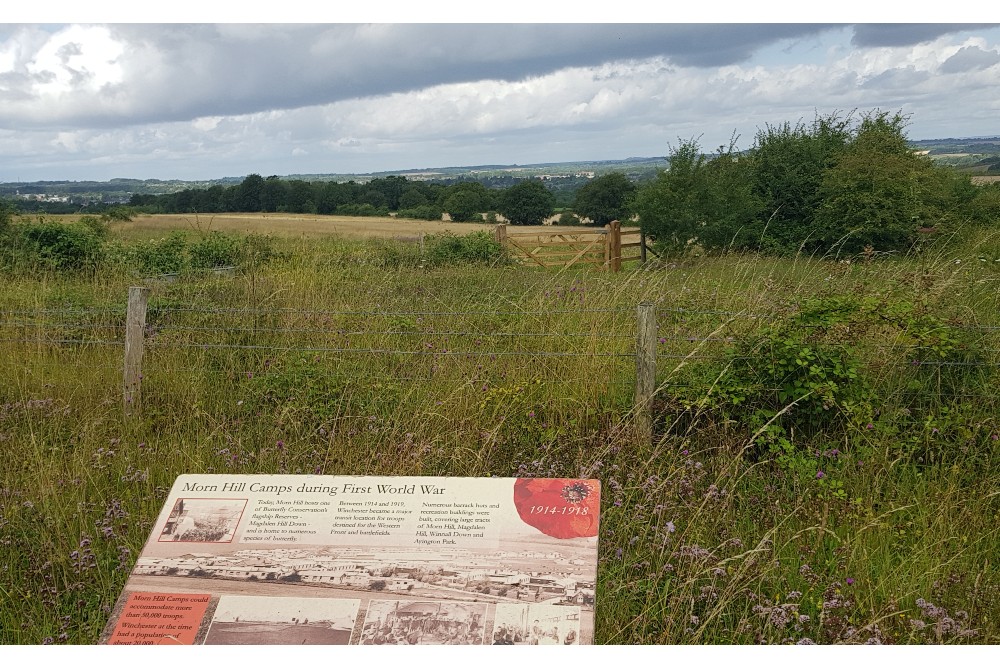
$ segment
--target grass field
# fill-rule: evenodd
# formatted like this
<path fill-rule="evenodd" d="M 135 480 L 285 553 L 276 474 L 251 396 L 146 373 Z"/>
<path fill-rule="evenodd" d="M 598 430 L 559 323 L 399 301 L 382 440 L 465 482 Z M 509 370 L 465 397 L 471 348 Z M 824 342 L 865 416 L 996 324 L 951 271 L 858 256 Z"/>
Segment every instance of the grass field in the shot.
<path fill-rule="evenodd" d="M 995 389 L 1000 365 L 1000 239 L 986 231 L 949 249 L 930 246 L 911 257 L 777 259 L 751 255 L 677 259 L 613 274 L 592 270 L 550 271 L 514 265 L 457 264 L 433 268 L 371 261 L 371 248 L 414 230 L 435 232 L 437 223 L 315 220 L 263 220 L 214 218 L 211 230 L 265 231 L 275 236 L 276 258 L 228 277 L 192 272 L 173 282 L 152 282 L 141 412 L 129 419 L 121 403 L 123 307 L 132 278 L 108 271 L 84 274 L 0 275 L 0 433 L 6 459 L 0 474 L 0 643 L 95 642 L 176 475 L 186 472 L 599 477 L 604 490 L 595 631 L 599 643 L 997 643 L 1000 639 L 1000 407 Z M 656 304 L 659 326 L 656 431 L 651 441 L 635 431 L 632 412 L 636 305 L 645 300 Z M 149 239 L 188 220 L 143 217 L 112 232 L 123 243 Z M 352 239 L 346 227 L 384 239 Z"/>

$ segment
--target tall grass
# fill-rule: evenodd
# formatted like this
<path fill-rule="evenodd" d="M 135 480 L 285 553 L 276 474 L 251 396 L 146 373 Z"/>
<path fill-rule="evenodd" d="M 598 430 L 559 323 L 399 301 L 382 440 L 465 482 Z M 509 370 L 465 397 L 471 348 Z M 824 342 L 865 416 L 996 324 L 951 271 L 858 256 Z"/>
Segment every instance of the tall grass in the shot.
<path fill-rule="evenodd" d="M 94 642 L 177 474 L 216 472 L 490 476 L 595 476 L 604 488 L 595 639 L 604 643 L 993 642 L 1000 640 L 999 578 L 993 565 L 1000 551 L 996 382 L 1000 333 L 1000 249 L 995 236 L 983 236 L 955 249 L 928 248 L 913 257 L 775 259 L 752 255 L 684 259 L 611 275 L 590 270 L 550 272 L 503 264 L 431 266 L 396 260 L 413 246 L 331 239 L 279 241 L 277 258 L 231 277 L 192 272 L 174 282 L 152 282 L 140 415 L 130 419 L 121 410 L 121 340 L 128 277 L 119 274 L 0 276 L 0 437 L 6 457 L 0 477 L 0 641 L 5 643 Z M 772 432 L 809 399 L 795 396 L 769 424 L 757 425 L 731 401 L 734 355 L 769 326 L 790 322 L 808 301 L 839 298 L 878 305 L 866 318 L 826 328 L 817 344 L 846 346 L 857 357 L 868 406 L 833 405 L 837 418 L 797 421 L 779 437 Z M 631 423 L 635 306 L 646 299 L 657 304 L 660 336 L 656 435 L 642 440 Z M 920 359 L 969 364 L 913 366 L 914 352 L 925 347 L 946 356 Z M 907 305 L 903 325 L 884 323 L 879 309 Z M 953 338 L 913 333 L 925 322 L 937 323 Z M 45 344 L 45 338 L 88 342 Z"/>

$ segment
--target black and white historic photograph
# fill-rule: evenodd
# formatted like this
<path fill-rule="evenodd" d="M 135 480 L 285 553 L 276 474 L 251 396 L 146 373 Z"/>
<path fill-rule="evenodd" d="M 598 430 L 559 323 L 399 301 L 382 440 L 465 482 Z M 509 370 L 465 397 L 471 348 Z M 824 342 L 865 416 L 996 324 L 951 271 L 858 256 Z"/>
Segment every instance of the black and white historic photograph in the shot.
<path fill-rule="evenodd" d="M 159 538 L 160 542 L 231 542 L 247 502 L 246 499 L 179 498 L 174 505 Z"/>
<path fill-rule="evenodd" d="M 279 598 L 252 596 L 221 596 L 204 644 L 232 645 L 348 645 L 360 606 L 360 599 Z"/>
<path fill-rule="evenodd" d="M 581 611 L 580 607 L 542 604 L 497 604 L 493 626 L 492 645 L 575 645 L 580 643 L 580 625 Z"/>
<path fill-rule="evenodd" d="M 432 645 L 482 645 L 487 605 L 479 604 L 444 602 L 439 603 L 386 600 L 372 600 L 369 604 L 359 644 Z"/>

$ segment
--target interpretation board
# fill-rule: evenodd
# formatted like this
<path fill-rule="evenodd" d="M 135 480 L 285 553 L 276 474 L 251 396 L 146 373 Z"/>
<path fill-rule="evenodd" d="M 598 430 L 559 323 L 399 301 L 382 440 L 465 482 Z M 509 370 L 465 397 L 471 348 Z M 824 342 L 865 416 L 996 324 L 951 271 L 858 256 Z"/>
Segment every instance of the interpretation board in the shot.
<path fill-rule="evenodd" d="M 101 644 L 210 644 L 233 645 L 288 644 L 591 644 L 593 635 L 600 498 L 600 481 L 587 479 L 317 476 L 297 475 L 182 475 L 177 479 L 102 634 Z"/>

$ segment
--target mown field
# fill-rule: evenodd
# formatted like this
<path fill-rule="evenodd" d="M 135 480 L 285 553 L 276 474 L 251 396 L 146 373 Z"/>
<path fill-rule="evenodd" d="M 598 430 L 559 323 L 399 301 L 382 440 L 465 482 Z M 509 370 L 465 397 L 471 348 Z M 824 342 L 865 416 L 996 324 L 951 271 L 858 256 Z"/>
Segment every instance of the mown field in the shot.
<path fill-rule="evenodd" d="M 929 244 L 909 257 L 771 258 L 753 255 L 678 258 L 610 274 L 584 268 L 567 272 L 484 261 L 412 262 L 416 245 L 390 238 L 348 238 L 347 221 L 323 218 L 287 234 L 240 219 L 226 229 L 273 232 L 272 254 L 230 276 L 191 270 L 172 282 L 142 279 L 117 270 L 0 274 L 0 437 L 6 461 L 0 472 L 0 643 L 88 643 L 96 640 L 175 477 L 186 472 L 597 477 L 604 488 L 595 640 L 604 643 L 994 643 L 1000 642 L 1000 413 L 996 391 L 1000 358 L 1000 236 L 982 231 L 947 247 Z M 659 342 L 655 434 L 648 440 L 636 430 L 632 413 L 636 306 L 645 300 L 656 304 Z M 122 408 L 122 340 L 127 289 L 137 283 L 151 288 L 141 404 L 132 418 Z M 157 237 L 164 222 L 141 219 L 111 228 L 113 239 L 124 245 Z M 307 226 L 322 223 L 339 227 L 334 235 Z"/>

